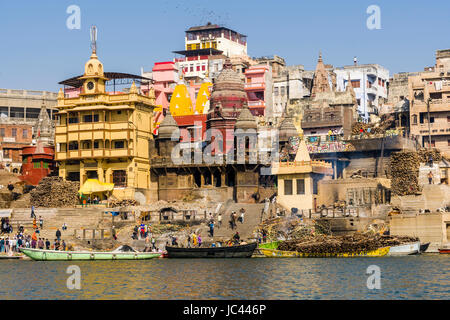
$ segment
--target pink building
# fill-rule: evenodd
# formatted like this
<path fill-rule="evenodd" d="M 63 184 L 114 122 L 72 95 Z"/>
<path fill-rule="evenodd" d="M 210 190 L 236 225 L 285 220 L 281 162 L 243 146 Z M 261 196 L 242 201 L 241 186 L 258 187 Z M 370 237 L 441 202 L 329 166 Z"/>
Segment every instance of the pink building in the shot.
<path fill-rule="evenodd" d="M 254 116 L 265 115 L 265 111 L 266 107 L 270 107 L 272 103 L 272 73 L 268 65 L 256 65 L 252 66 L 245 70 L 245 92 L 247 93 L 248 101 L 248 105 L 251 112 Z"/>
<path fill-rule="evenodd" d="M 156 101 L 156 105 L 162 106 L 164 108 L 168 108 L 169 106 L 171 96 L 178 81 L 179 81 L 178 70 L 174 62 L 170 61 L 165 62 L 156 62 L 152 70 L 153 82 L 152 86 L 155 92 Z M 142 88 L 143 93 L 146 94 L 148 89 L 144 85 Z"/>

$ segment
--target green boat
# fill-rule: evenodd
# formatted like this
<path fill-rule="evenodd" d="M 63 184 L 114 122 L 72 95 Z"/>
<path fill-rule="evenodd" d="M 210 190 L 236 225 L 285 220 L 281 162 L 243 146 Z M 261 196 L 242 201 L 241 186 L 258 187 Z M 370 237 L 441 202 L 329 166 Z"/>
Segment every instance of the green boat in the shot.
<path fill-rule="evenodd" d="M 38 249 L 22 248 L 21 251 L 27 256 L 36 261 L 71 261 L 94 260 L 145 260 L 160 257 L 162 253 L 158 252 L 147 252 L 125 251 L 116 250 L 109 252 L 101 252 L 79 251 L 64 251 L 48 250 Z"/>

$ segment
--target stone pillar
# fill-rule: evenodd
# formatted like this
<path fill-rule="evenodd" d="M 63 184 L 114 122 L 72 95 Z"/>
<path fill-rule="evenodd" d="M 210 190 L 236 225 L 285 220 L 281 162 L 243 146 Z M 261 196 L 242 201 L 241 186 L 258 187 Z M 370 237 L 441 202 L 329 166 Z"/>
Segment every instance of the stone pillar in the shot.
<path fill-rule="evenodd" d="M 226 175 L 225 173 L 221 173 L 221 186 L 224 187 L 226 186 Z"/>

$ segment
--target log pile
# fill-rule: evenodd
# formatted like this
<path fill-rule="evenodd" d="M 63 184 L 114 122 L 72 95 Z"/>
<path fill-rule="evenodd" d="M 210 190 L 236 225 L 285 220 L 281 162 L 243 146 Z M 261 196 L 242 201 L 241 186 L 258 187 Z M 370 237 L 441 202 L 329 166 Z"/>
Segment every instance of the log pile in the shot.
<path fill-rule="evenodd" d="M 432 157 L 434 163 L 435 162 L 439 162 L 442 160 L 442 156 L 439 150 L 435 149 L 430 150 L 421 148 L 418 152 L 420 158 L 420 162 L 424 163 L 428 163 L 430 156 Z"/>
<path fill-rule="evenodd" d="M 71 207 L 75 206 L 79 203 L 78 192 L 80 187 L 79 182 L 65 181 L 60 177 L 50 176 L 52 177 L 44 177 L 39 183 L 37 187 L 30 192 L 31 198 L 31 205 L 38 207 Z"/>
<path fill-rule="evenodd" d="M 126 199 L 122 200 L 117 200 L 111 201 L 110 205 L 109 205 L 111 208 L 120 207 L 137 206 L 138 204 L 138 202 L 136 200 L 132 199 Z"/>
<path fill-rule="evenodd" d="M 392 192 L 396 195 L 402 196 L 405 195 L 412 195 L 417 193 L 421 191 L 418 179 L 419 175 L 420 159 L 418 152 L 402 151 L 400 152 L 396 152 L 391 154 L 391 174 L 392 172 L 391 188 Z"/>
<path fill-rule="evenodd" d="M 303 253 L 352 253 L 362 251 L 369 251 L 388 246 L 394 246 L 406 243 L 418 241 L 419 239 L 414 237 L 398 236 L 372 235 L 356 233 L 352 235 L 340 236 L 334 236 L 320 235 L 316 236 L 310 235 L 298 239 L 286 241 L 279 244 L 278 249 L 284 251 L 295 251 Z"/>

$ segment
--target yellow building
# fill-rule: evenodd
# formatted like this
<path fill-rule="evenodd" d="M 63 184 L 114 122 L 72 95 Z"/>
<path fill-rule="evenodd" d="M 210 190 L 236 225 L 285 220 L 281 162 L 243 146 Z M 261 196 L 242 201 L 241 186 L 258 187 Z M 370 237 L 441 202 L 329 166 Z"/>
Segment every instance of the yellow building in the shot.
<path fill-rule="evenodd" d="M 102 64 L 98 59 L 94 50 L 89 60 L 85 65 L 84 75 L 59 82 L 70 88 L 61 89 L 58 95 L 58 106 L 57 123 L 55 135 L 56 151 L 56 159 L 59 164 L 59 175 L 65 179 L 76 181 L 80 181 L 81 189 L 89 178 L 92 189 L 92 179 L 98 180 L 98 188 L 99 192 L 104 186 L 105 192 L 95 193 L 103 198 L 111 193 L 116 199 L 134 199 L 138 191 L 148 199 L 151 194 L 149 155 L 149 142 L 152 138 L 152 116 L 155 105 L 155 97 L 151 89 L 148 96 L 140 95 L 134 81 L 128 93 L 117 92 L 115 87 L 117 78 L 122 85 L 125 78 L 136 80 L 142 77 L 127 74 L 109 73 L 104 73 Z M 114 82 L 114 92 L 106 92 L 105 84 L 108 80 Z M 114 183 L 113 191 L 105 191 L 111 188 L 105 183 Z"/>
<path fill-rule="evenodd" d="M 330 176 L 333 174 L 332 164 L 324 161 L 311 160 L 304 140 L 302 139 L 299 144 L 296 156 L 294 161 L 282 162 L 277 162 L 272 164 L 272 174 L 277 175 L 278 182 L 277 199 L 277 203 L 289 210 L 296 207 L 299 211 L 313 209 L 316 207 L 318 191 L 318 181 L 324 178 L 325 175 Z"/>

